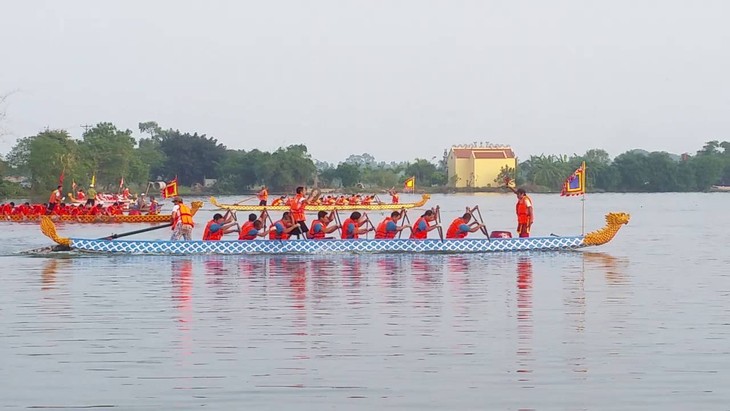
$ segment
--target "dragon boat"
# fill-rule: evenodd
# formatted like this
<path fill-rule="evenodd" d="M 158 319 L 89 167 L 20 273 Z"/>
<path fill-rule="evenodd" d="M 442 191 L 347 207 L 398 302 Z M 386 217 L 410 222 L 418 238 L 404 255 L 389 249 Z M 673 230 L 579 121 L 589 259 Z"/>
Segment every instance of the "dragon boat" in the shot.
<path fill-rule="evenodd" d="M 74 216 L 70 215 L 55 215 L 51 216 L 45 215 L 8 215 L 0 216 L 0 221 L 19 222 L 36 222 L 47 219 L 58 222 L 75 223 L 100 224 L 107 223 L 169 223 L 171 220 L 171 214 L 157 214 L 153 215 L 78 215 Z M 202 202 L 193 202 L 191 205 L 191 212 L 195 212 L 202 207 Z"/>
<path fill-rule="evenodd" d="M 430 198 L 430 194 L 423 194 L 419 201 L 412 203 L 397 203 L 399 204 L 386 203 L 362 205 L 363 204 L 352 205 L 348 204 L 342 205 L 327 205 L 323 204 L 306 206 L 306 211 L 330 211 L 336 209 L 342 211 L 368 210 L 379 211 L 389 211 L 422 207 Z M 262 206 L 250 204 L 224 204 L 218 203 L 216 197 L 210 197 L 210 203 L 221 209 L 225 209 L 239 211 L 262 211 L 265 209 L 268 211 L 290 211 L 289 205 L 266 206 Z"/>
<path fill-rule="evenodd" d="M 524 238 L 477 238 L 440 240 L 436 239 L 415 240 L 405 239 L 393 239 L 385 240 L 373 239 L 343 240 L 337 239 L 315 240 L 285 240 L 221 241 L 148 241 L 64 238 L 58 236 L 54 223 L 49 219 L 44 219 L 41 223 L 41 229 L 44 234 L 55 241 L 63 249 L 84 252 L 116 254 L 146 254 L 169 255 L 218 254 L 236 255 L 257 254 L 319 254 L 354 253 L 470 253 L 570 250 L 605 244 L 612 240 L 621 227 L 629 222 L 630 216 L 625 213 L 608 213 L 606 217 L 606 226 L 600 229 L 581 236 L 559 236 Z"/>

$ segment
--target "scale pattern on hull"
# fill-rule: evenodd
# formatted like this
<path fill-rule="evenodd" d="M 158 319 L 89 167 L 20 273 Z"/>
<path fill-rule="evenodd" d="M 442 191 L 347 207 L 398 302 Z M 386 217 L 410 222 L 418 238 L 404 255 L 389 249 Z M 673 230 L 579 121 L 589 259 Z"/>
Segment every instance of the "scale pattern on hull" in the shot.
<path fill-rule="evenodd" d="M 312 254 L 347 253 L 469 253 L 523 251 L 542 251 L 576 249 L 585 246 L 582 235 L 573 237 L 548 237 L 497 239 L 438 240 L 434 239 L 420 240 L 395 239 L 391 240 L 299 240 L 277 241 L 266 240 L 244 241 L 140 241 L 77 239 L 71 239 L 71 248 L 81 251 L 109 253 L 138 254 L 174 254 L 178 255 L 201 254 Z"/>

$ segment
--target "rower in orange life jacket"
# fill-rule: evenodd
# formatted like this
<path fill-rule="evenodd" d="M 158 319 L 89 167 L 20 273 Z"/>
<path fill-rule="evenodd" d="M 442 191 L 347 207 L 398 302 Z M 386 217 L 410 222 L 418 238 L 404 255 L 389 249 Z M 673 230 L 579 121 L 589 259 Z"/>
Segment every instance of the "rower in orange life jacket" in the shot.
<path fill-rule="evenodd" d="M 261 216 L 257 218 L 256 214 L 251 213 L 248 217 L 248 221 L 244 223 L 241 227 L 239 231 L 239 240 L 254 240 L 258 237 L 265 237 L 266 233 L 264 230 L 265 227 L 264 222 L 267 215 L 266 209 L 261 214 Z"/>
<path fill-rule="evenodd" d="M 346 201 L 345 197 L 341 195 L 341 196 L 338 197 L 335 202 L 335 205 L 345 205 L 347 201 Z"/>
<path fill-rule="evenodd" d="M 182 238 L 188 242 L 192 239 L 191 235 L 194 224 L 191 211 L 189 207 L 183 203 L 182 199 L 178 196 L 173 199 L 173 203 L 174 205 L 171 216 L 172 220 L 172 230 L 173 232 L 170 241 L 177 241 Z"/>
<path fill-rule="evenodd" d="M 377 226 L 375 235 L 375 239 L 393 239 L 397 233 L 401 231 L 406 228 L 410 229 L 411 227 L 403 225 L 399 226 L 397 224 L 401 217 L 401 213 L 397 211 L 393 211 L 389 217 L 387 217 L 381 222 Z"/>
<path fill-rule="evenodd" d="M 353 212 L 349 218 L 342 222 L 342 230 L 341 239 L 357 239 L 360 234 L 365 234 L 373 228 L 359 228 L 369 220 L 363 216 L 358 212 Z"/>
<path fill-rule="evenodd" d="M 485 226 L 476 222 L 469 223 L 472 216 L 470 212 L 466 212 L 462 217 L 457 218 L 452 222 L 447 231 L 446 236 L 447 239 L 462 239 L 466 237 L 470 232 L 475 232 Z"/>
<path fill-rule="evenodd" d="M 276 221 L 269 229 L 269 240 L 285 240 L 289 239 L 291 232 L 300 227 L 292 221 L 290 212 L 285 212 L 280 220 Z"/>
<path fill-rule="evenodd" d="M 286 196 L 282 196 L 279 198 L 274 199 L 271 205 L 273 206 L 277 206 L 284 205 L 286 201 Z"/>
<path fill-rule="evenodd" d="M 427 210 L 419 219 L 417 219 L 413 226 L 412 231 L 410 238 L 413 239 L 426 239 L 429 232 L 439 227 L 438 224 L 430 225 L 430 222 L 436 219 L 435 213 L 431 210 Z"/>
<path fill-rule="evenodd" d="M 325 211 L 318 211 L 318 218 L 312 222 L 311 227 L 308 234 L 308 238 L 313 239 L 324 239 L 327 234 L 330 234 L 340 228 L 338 225 L 334 225 L 328 228 L 329 223 L 333 221 L 334 217 L 334 211 L 331 211 L 329 214 Z"/>
<path fill-rule="evenodd" d="M 268 191 L 265 185 L 263 185 L 260 190 L 257 194 L 257 196 L 259 200 L 259 206 L 265 206 L 267 205 L 268 197 Z"/>
<path fill-rule="evenodd" d="M 516 204 L 516 211 L 518 223 L 517 230 L 519 237 L 526 238 L 530 237 L 530 232 L 534 219 L 533 204 L 531 198 L 527 195 L 525 190 L 521 188 L 516 190 L 509 185 L 511 179 L 505 179 L 506 187 L 508 188 L 517 195 L 518 200 Z"/>
<path fill-rule="evenodd" d="M 203 235 L 203 240 L 217 241 L 222 239 L 222 237 L 226 234 L 239 231 L 238 223 L 234 221 L 232 211 L 228 210 L 224 216 L 218 213 L 214 214 L 213 219 L 207 223 Z"/>

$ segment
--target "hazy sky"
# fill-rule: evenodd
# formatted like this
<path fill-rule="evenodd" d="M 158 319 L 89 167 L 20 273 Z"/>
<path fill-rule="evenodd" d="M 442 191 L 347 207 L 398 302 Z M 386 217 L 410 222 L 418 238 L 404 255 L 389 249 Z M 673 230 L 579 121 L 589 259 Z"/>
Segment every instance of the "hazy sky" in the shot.
<path fill-rule="evenodd" d="M 9 99 L 0 152 L 6 153 L 18 137 L 35 134 L 46 126 L 66 129 L 79 138 L 82 125 L 107 121 L 136 132 L 138 122 L 154 120 L 162 126 L 211 135 L 230 148 L 273 150 L 282 145 L 305 143 L 316 159 L 339 162 L 349 154 L 367 152 L 384 161 L 438 157 L 452 144 L 486 141 L 511 145 L 522 160 L 533 154 L 580 154 L 591 148 L 604 148 L 613 156 L 632 148 L 694 153 L 706 140 L 730 138 L 730 1 L 621 0 L 387 1 L 210 1 L 69 1 L 0 0 L 0 93 L 17 90 Z"/>

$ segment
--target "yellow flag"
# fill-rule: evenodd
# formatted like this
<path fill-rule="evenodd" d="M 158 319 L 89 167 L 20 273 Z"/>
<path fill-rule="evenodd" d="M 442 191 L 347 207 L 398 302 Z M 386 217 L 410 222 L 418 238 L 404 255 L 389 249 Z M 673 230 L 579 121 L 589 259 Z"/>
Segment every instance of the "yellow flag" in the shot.
<path fill-rule="evenodd" d="M 94 187 L 95 185 L 95 174 L 93 174 L 92 177 L 90 185 L 90 187 Z"/>

